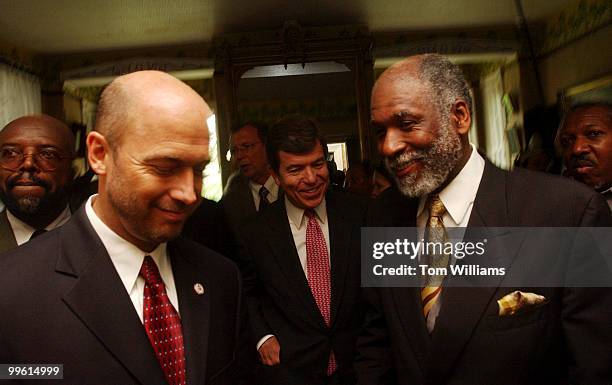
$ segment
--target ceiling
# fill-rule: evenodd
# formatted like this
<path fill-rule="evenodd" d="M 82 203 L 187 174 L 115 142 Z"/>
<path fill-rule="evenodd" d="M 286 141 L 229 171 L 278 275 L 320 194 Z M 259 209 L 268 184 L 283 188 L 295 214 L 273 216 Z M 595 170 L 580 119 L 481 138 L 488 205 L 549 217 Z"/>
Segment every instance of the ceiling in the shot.
<path fill-rule="evenodd" d="M 296 20 L 307 27 L 348 24 L 366 24 L 373 32 L 467 28 L 516 24 L 518 18 L 514 0 L 360 0 L 181 0 L 0 0 L 0 38 L 14 45 L 40 53 L 58 53 L 210 42 L 214 36 L 225 33 L 246 32 L 281 28 L 285 20 Z M 528 21 L 533 22 L 541 20 L 564 8 L 574 0 L 523 0 L 523 7 Z"/>

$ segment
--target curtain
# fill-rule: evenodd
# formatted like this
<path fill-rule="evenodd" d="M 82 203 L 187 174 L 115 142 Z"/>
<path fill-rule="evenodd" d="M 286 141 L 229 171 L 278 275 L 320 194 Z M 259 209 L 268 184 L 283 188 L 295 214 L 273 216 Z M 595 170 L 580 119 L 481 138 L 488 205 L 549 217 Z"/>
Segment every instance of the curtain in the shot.
<path fill-rule="evenodd" d="M 501 72 L 498 70 L 493 73 L 485 77 L 481 82 L 481 86 L 483 98 L 484 129 L 485 131 L 486 153 L 489 159 L 497 166 L 506 169 L 510 169 L 510 158 L 508 141 L 506 133 L 506 118 L 502 103 L 502 98 L 504 93 L 503 88 Z"/>
<path fill-rule="evenodd" d="M 21 116 L 41 113 L 41 89 L 39 80 L 34 76 L 6 65 L 0 63 L 0 130 L 9 122 Z"/>

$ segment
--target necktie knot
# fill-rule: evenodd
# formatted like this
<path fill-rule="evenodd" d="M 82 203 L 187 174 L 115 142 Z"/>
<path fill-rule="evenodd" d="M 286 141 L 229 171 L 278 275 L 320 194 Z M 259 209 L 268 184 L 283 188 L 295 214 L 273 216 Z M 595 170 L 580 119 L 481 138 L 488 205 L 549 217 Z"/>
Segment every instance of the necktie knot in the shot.
<path fill-rule="evenodd" d="M 146 284 L 150 285 L 154 285 L 158 284 L 163 283 L 157 266 L 154 261 L 150 255 L 146 255 L 143 262 L 140 272 L 140 274 L 144 279 Z"/>
<path fill-rule="evenodd" d="M 435 195 L 431 195 L 428 200 L 429 216 L 432 217 L 442 218 L 445 212 L 447 211 L 443 203 L 437 194 Z"/>
<path fill-rule="evenodd" d="M 270 203 L 268 199 L 269 191 L 263 184 L 259 190 L 259 194 L 260 200 L 259 208 L 265 207 Z"/>
<path fill-rule="evenodd" d="M 307 220 L 316 219 L 316 214 L 313 209 L 308 209 L 306 211 L 305 209 L 304 215 L 309 219 Z"/>

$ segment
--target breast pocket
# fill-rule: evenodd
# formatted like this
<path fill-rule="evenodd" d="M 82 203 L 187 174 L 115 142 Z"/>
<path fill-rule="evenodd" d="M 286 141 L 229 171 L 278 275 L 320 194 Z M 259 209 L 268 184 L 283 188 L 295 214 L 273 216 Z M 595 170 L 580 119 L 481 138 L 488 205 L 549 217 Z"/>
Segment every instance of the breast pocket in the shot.
<path fill-rule="evenodd" d="M 543 323 L 547 320 L 549 312 L 549 304 L 543 304 L 530 307 L 512 315 L 500 316 L 498 313 L 485 315 L 484 326 L 491 331 L 500 332 L 526 327 Z"/>

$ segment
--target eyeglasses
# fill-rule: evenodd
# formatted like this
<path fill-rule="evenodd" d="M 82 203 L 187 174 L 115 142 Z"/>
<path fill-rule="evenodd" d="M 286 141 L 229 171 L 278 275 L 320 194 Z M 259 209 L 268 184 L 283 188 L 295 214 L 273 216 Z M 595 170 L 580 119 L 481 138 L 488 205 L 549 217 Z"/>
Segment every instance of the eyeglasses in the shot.
<path fill-rule="evenodd" d="M 241 152 L 245 154 L 249 154 L 252 151 L 256 144 L 261 143 L 260 141 L 256 141 L 256 142 L 249 143 L 245 143 L 238 146 L 232 146 L 230 149 L 230 154 L 235 155 Z"/>
<path fill-rule="evenodd" d="M 27 156 L 32 156 L 32 157 L 38 166 L 46 171 L 53 171 L 60 165 L 63 159 L 70 159 L 73 157 L 62 155 L 59 151 L 50 148 L 38 150 L 31 153 L 24 153 L 21 148 L 13 147 L 3 147 L 0 151 L 0 167 L 11 171 L 15 171 L 20 168 Z"/>

